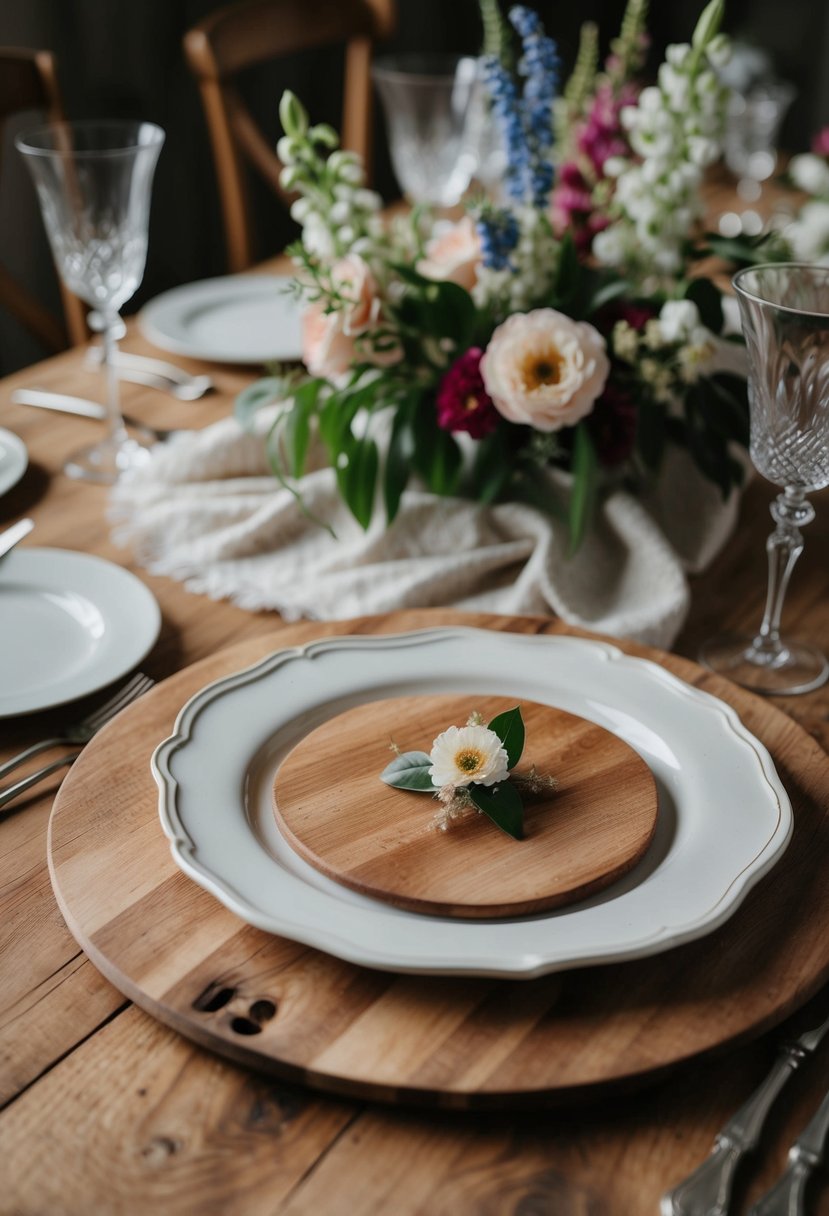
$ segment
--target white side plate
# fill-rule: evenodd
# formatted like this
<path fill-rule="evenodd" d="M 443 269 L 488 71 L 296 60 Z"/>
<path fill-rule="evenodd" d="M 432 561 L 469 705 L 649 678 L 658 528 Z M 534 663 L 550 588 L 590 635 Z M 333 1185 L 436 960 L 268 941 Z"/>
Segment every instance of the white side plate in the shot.
<path fill-rule="evenodd" d="M 4 494 L 16 484 L 22 477 L 28 465 L 28 454 L 26 446 L 16 434 L 0 427 L 0 495 Z"/>
<path fill-rule="evenodd" d="M 791 807 L 767 751 L 743 726 L 732 708 L 677 679 L 658 665 L 626 656 L 613 645 L 582 639 L 531 636 L 466 629 L 436 629 L 404 635 L 332 638 L 275 654 L 254 667 L 218 681 L 196 694 L 179 713 L 175 734 L 160 745 L 153 758 L 153 772 L 160 789 L 160 816 L 178 866 L 249 923 L 362 965 L 400 971 L 530 978 L 567 967 L 646 956 L 708 933 L 727 920 L 752 885 L 780 858 L 792 831 Z M 615 885 L 571 908 L 512 920 L 472 922 L 407 913 L 347 890 L 303 862 L 279 834 L 271 807 L 272 781 L 281 759 L 309 731 L 352 706 L 373 700 L 417 694 L 467 692 L 473 709 L 476 695 L 497 694 L 549 704 L 589 719 L 618 734 L 645 758 L 657 780 L 660 809 L 655 840 L 642 862 Z"/>
<path fill-rule="evenodd" d="M 0 718 L 32 712 L 64 704 L 103 687 L 130 671 L 151 649 L 159 633 L 161 618 L 158 604 L 149 589 L 131 573 L 114 564 L 90 555 L 50 548 L 17 548 L 0 561 Z"/>
<path fill-rule="evenodd" d="M 219 362 L 246 364 L 262 364 L 272 360 L 299 360 L 302 352 L 300 315 L 301 307 L 295 296 L 287 293 L 288 276 L 258 275 L 227 276 L 188 284 L 172 289 L 148 303 L 139 314 L 139 325 L 145 336 L 162 349 L 182 355 Z"/>

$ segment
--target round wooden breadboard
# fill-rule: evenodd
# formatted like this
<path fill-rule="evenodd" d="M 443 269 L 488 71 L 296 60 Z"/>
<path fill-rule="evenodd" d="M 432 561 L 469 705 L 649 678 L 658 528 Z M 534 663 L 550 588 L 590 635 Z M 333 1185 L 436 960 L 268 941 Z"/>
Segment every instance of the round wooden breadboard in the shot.
<path fill-rule="evenodd" d="M 487 721 L 514 707 L 516 701 L 494 696 L 475 697 L 474 704 L 465 696 L 419 696 L 376 701 L 345 711 L 310 733 L 286 756 L 274 779 L 274 809 L 281 832 L 307 861 L 336 881 L 365 894 L 417 912 L 470 918 L 520 916 L 573 902 L 613 882 L 641 859 L 653 836 L 658 812 L 656 784 L 646 762 L 619 737 L 580 717 L 534 702 L 520 702 L 527 740 L 516 773 L 552 774 L 558 783 L 555 793 L 525 797 L 524 840 L 514 840 L 480 813 L 456 822 L 448 831 L 435 830 L 434 818 L 441 806 L 432 795 L 395 789 L 381 782 L 380 774 L 390 759 L 389 741 L 391 736 L 403 751 L 429 751 L 436 736 L 451 725 L 463 725 L 474 709 Z"/>

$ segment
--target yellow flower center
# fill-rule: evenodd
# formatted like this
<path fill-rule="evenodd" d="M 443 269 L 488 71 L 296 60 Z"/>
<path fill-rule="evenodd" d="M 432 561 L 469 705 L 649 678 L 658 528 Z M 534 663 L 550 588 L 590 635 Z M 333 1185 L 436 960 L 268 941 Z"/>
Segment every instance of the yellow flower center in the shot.
<path fill-rule="evenodd" d="M 532 391 L 542 386 L 556 384 L 560 381 L 563 359 L 559 350 L 555 346 L 551 346 L 542 354 L 533 351 L 525 359 L 521 370 L 521 374 L 527 391 Z"/>
<path fill-rule="evenodd" d="M 476 411 L 479 407 L 479 401 L 477 397 L 471 394 L 467 396 L 464 404 L 466 411 L 471 413 Z"/>
<path fill-rule="evenodd" d="M 454 758 L 454 762 L 457 769 L 465 774 L 475 773 L 484 764 L 484 755 L 480 750 L 472 748 L 466 748 L 459 751 Z"/>

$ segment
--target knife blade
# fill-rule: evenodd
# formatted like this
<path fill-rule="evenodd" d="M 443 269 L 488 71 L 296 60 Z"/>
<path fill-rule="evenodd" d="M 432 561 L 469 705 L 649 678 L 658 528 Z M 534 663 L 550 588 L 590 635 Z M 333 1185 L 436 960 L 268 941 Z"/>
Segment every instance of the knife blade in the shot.
<path fill-rule="evenodd" d="M 40 407 L 103 421 L 107 416 L 105 407 L 100 403 L 74 396 L 42 390 L 26 389 L 17 389 L 12 392 L 11 401 L 16 404 Z"/>
<path fill-rule="evenodd" d="M 19 521 L 7 529 L 0 533 L 0 557 L 4 556 L 34 529 L 34 521 L 30 518 L 24 518 Z"/>

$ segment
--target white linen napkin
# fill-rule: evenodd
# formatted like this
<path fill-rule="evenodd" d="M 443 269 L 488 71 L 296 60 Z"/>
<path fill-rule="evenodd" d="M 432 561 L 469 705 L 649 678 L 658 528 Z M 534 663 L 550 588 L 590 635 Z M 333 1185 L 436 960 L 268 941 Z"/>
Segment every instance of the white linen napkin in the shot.
<path fill-rule="evenodd" d="M 139 562 L 153 572 L 182 581 L 190 591 L 232 601 L 249 610 L 275 609 L 285 618 L 340 619 L 407 608 L 435 606 L 509 614 L 555 614 L 568 623 L 662 647 L 670 646 L 682 626 L 690 602 L 686 570 L 699 570 L 711 560 L 734 528 L 738 497 L 734 492 L 726 502 L 683 452 L 673 451 L 656 490 L 645 503 L 620 490 L 607 497 L 596 525 L 575 557 L 568 559 L 566 528 L 527 506 L 507 503 L 489 507 L 411 489 L 404 494 L 399 515 L 389 529 L 379 508 L 367 533 L 357 524 L 339 498 L 332 469 L 316 466 L 303 477 L 300 488 L 307 511 L 331 524 L 337 539 L 304 514 L 295 498 L 268 473 L 262 436 L 269 419 L 261 414 L 256 435 L 243 432 L 233 417 L 155 447 L 147 464 L 122 479 L 113 491 L 112 514 L 116 542 L 132 547 Z"/>

